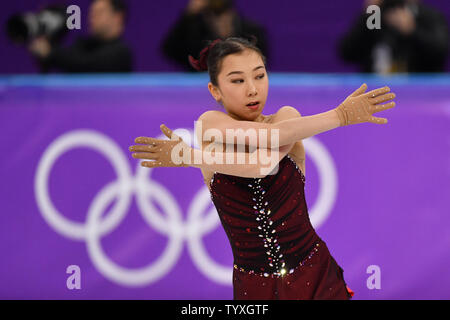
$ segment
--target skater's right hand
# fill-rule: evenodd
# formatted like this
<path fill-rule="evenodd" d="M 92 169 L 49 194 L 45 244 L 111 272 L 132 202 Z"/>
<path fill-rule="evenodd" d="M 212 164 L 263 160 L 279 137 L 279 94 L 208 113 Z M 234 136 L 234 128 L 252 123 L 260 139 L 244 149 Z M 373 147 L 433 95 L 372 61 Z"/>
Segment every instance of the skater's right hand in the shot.
<path fill-rule="evenodd" d="M 378 124 L 385 124 L 388 122 L 386 118 L 380 118 L 372 116 L 376 112 L 382 111 L 393 108 L 396 103 L 392 101 L 385 104 L 380 103 L 386 102 L 395 98 L 395 93 L 390 93 L 390 88 L 386 86 L 382 88 L 376 89 L 366 93 L 367 85 L 364 83 L 361 87 L 354 92 L 341 103 L 338 107 L 334 109 L 338 114 L 341 126 L 366 122 L 370 122 Z"/>
<path fill-rule="evenodd" d="M 171 140 L 162 139 L 158 139 L 150 137 L 139 137 L 135 139 L 135 143 L 139 143 L 141 145 L 134 145 L 129 147 L 133 157 L 139 159 L 152 160 L 150 161 L 145 161 L 141 162 L 141 166 L 153 168 L 160 167 L 189 167 L 192 162 L 192 153 L 193 149 L 188 146 L 184 141 L 171 130 L 163 124 L 160 127 L 161 131 Z"/>

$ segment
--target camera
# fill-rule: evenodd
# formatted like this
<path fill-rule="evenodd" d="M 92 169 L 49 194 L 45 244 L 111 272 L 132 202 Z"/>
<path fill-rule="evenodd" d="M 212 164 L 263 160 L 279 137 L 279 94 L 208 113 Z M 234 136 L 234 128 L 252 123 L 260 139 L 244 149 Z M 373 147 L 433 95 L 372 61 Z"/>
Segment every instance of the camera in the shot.
<path fill-rule="evenodd" d="M 62 7 L 58 5 L 50 5 L 36 13 L 30 12 L 13 14 L 7 21 L 6 24 L 7 36 L 12 41 L 19 44 L 24 44 L 37 37 L 44 36 L 52 43 L 59 42 L 67 32 L 66 23 L 67 16 L 65 7 Z"/>

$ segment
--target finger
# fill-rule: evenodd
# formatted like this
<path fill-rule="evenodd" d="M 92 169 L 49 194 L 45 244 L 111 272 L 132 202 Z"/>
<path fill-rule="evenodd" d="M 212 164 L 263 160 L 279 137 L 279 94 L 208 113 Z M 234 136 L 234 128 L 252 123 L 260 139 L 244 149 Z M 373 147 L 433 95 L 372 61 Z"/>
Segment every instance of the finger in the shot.
<path fill-rule="evenodd" d="M 385 124 L 389 121 L 385 118 L 373 117 L 372 115 L 372 117 L 369 121 L 369 122 L 377 124 Z"/>
<path fill-rule="evenodd" d="M 386 87 L 376 89 L 371 91 L 364 94 L 364 96 L 373 98 L 378 96 L 389 92 L 390 90 L 391 89 L 387 86 L 384 86 Z"/>
<path fill-rule="evenodd" d="M 172 133 L 173 133 L 171 129 L 170 129 L 166 126 L 163 124 L 161 124 L 160 127 L 161 131 L 170 139 L 172 137 Z"/>
<path fill-rule="evenodd" d="M 170 129 L 163 124 L 160 127 L 162 131 L 170 140 L 174 140 L 176 141 L 182 139 Z"/>
<path fill-rule="evenodd" d="M 354 97 L 359 96 L 359 95 L 364 93 L 366 91 L 367 87 L 368 86 L 364 83 L 363 83 L 360 88 L 359 88 L 353 92 L 350 96 Z"/>
<path fill-rule="evenodd" d="M 369 98 L 369 102 L 372 104 L 379 104 L 393 99 L 397 96 L 393 93 L 388 93 L 390 94 L 384 94 L 374 98 Z"/>
<path fill-rule="evenodd" d="M 133 153 L 132 156 L 133 158 L 140 159 L 148 159 L 155 160 L 159 159 L 159 155 L 155 153 L 149 153 L 141 152 L 139 153 Z"/>
<path fill-rule="evenodd" d="M 393 102 L 386 103 L 388 104 L 380 105 L 376 105 L 374 106 L 375 110 L 374 112 L 378 112 L 390 109 L 396 106 L 395 102 L 391 101 Z"/>
<path fill-rule="evenodd" d="M 134 145 L 129 147 L 129 151 L 134 152 L 153 152 L 157 150 L 158 148 L 158 146 L 156 145 Z"/>
<path fill-rule="evenodd" d="M 162 140 L 154 138 L 148 137 L 139 137 L 135 139 L 135 143 L 148 144 L 155 145 L 161 142 Z"/>
<path fill-rule="evenodd" d="M 146 167 L 152 168 L 161 167 L 161 162 L 157 161 L 143 161 L 142 163 L 141 161 L 141 166 Z"/>

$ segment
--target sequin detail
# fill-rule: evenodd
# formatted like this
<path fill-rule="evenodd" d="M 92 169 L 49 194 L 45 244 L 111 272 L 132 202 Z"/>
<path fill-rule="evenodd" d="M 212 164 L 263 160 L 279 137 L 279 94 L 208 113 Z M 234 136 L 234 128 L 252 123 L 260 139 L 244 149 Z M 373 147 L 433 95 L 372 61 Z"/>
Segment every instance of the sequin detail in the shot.
<path fill-rule="evenodd" d="M 214 182 L 216 178 L 216 174 L 217 174 L 219 173 L 215 171 L 212 176 L 210 182 L 210 187 L 209 185 L 210 193 L 210 197 L 212 202 L 214 203 L 213 191 L 214 183 Z M 219 181 L 221 180 L 217 179 L 217 183 L 221 182 Z"/>
<path fill-rule="evenodd" d="M 287 158 L 292 161 L 292 162 L 295 166 L 298 172 L 300 173 L 301 177 L 301 178 L 304 184 L 306 181 L 306 179 L 303 173 L 299 167 L 298 166 L 296 162 L 288 155 L 287 154 Z"/>
<path fill-rule="evenodd" d="M 210 181 L 210 187 L 212 188 L 215 176 L 217 172 L 214 172 Z"/>
<path fill-rule="evenodd" d="M 282 275 L 286 273 L 285 262 L 283 258 L 283 254 L 280 253 L 280 246 L 276 237 L 276 229 L 272 226 L 273 222 L 270 218 L 271 212 L 270 208 L 268 208 L 269 203 L 263 199 L 266 192 L 261 184 L 261 178 L 255 178 L 252 183 L 248 184 L 248 187 L 251 188 L 253 194 L 252 201 L 254 202 L 253 207 L 258 225 L 257 227 L 260 232 L 257 236 L 263 238 L 264 248 L 266 248 L 267 260 L 269 267 L 275 270 L 274 274 L 278 275 Z"/>
<path fill-rule="evenodd" d="M 297 269 L 303 266 L 318 252 L 320 244 L 318 241 L 314 246 L 313 248 L 305 259 L 304 259 L 294 268 L 289 269 L 289 271 L 281 272 L 277 272 L 270 274 L 266 272 L 265 273 L 261 273 L 255 272 L 252 270 L 244 270 L 246 269 L 240 267 L 235 264 L 233 265 L 234 269 L 238 270 L 238 271 L 256 275 L 263 277 L 278 278 L 285 276 L 286 274 L 290 274 L 294 273 Z"/>

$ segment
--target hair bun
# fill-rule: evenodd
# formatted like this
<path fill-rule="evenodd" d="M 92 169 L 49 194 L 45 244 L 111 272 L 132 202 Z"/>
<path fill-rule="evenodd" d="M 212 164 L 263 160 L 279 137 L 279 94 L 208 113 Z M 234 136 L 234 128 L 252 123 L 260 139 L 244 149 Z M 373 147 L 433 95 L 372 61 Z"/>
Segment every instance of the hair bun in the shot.
<path fill-rule="evenodd" d="M 204 58 L 205 57 L 200 56 L 200 57 L 198 60 L 193 58 L 190 54 L 188 57 L 190 65 L 195 69 L 198 71 L 205 71 L 209 68 L 207 68 L 207 64 Z"/>
<path fill-rule="evenodd" d="M 202 49 L 199 55 L 199 59 L 195 59 L 190 54 L 188 57 L 190 63 L 193 68 L 199 71 L 208 71 L 207 60 L 209 52 L 215 44 L 221 41 L 223 41 L 219 38 L 218 38 Z"/>

